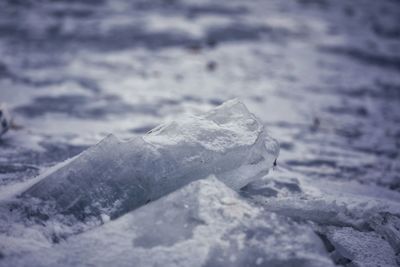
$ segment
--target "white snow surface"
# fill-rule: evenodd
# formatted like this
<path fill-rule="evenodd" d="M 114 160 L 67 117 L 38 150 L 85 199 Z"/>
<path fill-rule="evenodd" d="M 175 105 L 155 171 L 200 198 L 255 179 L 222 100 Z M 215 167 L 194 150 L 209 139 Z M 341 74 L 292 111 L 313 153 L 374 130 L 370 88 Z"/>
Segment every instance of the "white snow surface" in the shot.
<path fill-rule="evenodd" d="M 196 181 L 169 195 L 125 215 L 96 229 L 71 238 L 62 244 L 20 256 L 12 256 L 1 262 L 0 266 L 141 266 L 243 266 L 282 266 L 327 267 L 333 265 L 320 240 L 310 228 L 296 224 L 291 220 L 263 210 L 248 203 L 216 178 L 212 176 L 208 178 Z"/>
<path fill-rule="evenodd" d="M 253 202 L 263 206 L 267 211 L 276 213 L 293 219 L 312 223 L 312 227 L 325 241 L 326 247 L 335 263 L 344 266 L 397 266 L 400 262 L 398 255 L 400 251 L 400 209 L 399 194 L 386 189 L 370 185 L 363 185 L 356 183 L 342 182 L 316 181 L 300 175 L 293 173 L 282 168 L 278 168 L 271 177 L 247 185 L 242 191 L 243 195 L 250 198 Z"/>
<path fill-rule="evenodd" d="M 268 174 L 278 156 L 279 148 L 278 142 L 268 135 L 262 123 L 238 100 L 230 100 L 210 112 L 191 116 L 156 127 L 144 136 L 122 142 L 112 135 L 77 156 L 54 167 L 33 180 L 13 186 L 0 202 L 0 248 L 3 257 L 0 266 L 108 266 L 116 262 L 118 266 L 216 266 L 330 266 L 335 263 L 346 266 L 394 266 L 399 263 L 400 241 L 400 197 L 397 192 L 371 185 L 362 185 L 356 182 L 317 181 L 281 167 Z M 240 191 L 240 196 L 232 190 Z"/>
<path fill-rule="evenodd" d="M 278 156 L 280 146 L 267 132 L 262 123 L 238 100 L 231 100 L 207 113 L 191 116 L 156 127 L 144 136 L 122 142 L 112 135 L 77 156 L 50 169 L 33 180 L 11 186 L 0 201 L 0 250 L 2 254 L 1 266 L 108 266 L 115 263 L 119 266 L 216 266 L 331 266 L 335 263 L 346 266 L 394 266 L 399 263 L 400 241 L 400 196 L 393 191 L 372 185 L 336 181 L 317 181 L 281 167 L 268 174 Z M 240 196 L 231 189 L 241 192 Z"/>
<path fill-rule="evenodd" d="M 71 266 L 107 263 L 114 266 L 130 263 L 136 266 L 163 265 L 172 261 L 196 266 L 193 257 L 208 266 L 270 266 L 311 265 L 310 259 L 329 267 L 326 251 L 337 266 L 399 266 L 400 240 L 400 149 L 399 1 L 343 0 L 268 0 L 264 1 L 212 0 L 149 1 L 137 0 L 106 0 L 102 1 L 0 1 L 1 32 L 0 47 L 0 102 L 7 102 L 16 124 L 23 126 L 19 131 L 11 129 L 0 137 L 0 266 Z M 242 154 L 257 155 L 261 146 L 255 145 L 257 151 L 246 150 L 261 128 L 247 131 L 252 123 L 236 118 L 240 112 L 232 112 L 232 123 L 217 123 L 206 115 L 196 115 L 195 119 L 181 118 L 181 114 L 203 112 L 233 98 L 240 98 L 281 143 L 278 165 L 265 176 L 268 160 L 250 161 Z M 166 125 L 143 137 L 124 142 L 112 136 L 82 154 L 78 154 L 113 133 L 124 140 L 142 135 L 163 121 L 178 121 Z M 214 172 L 218 180 L 236 189 L 250 181 L 254 181 L 240 190 L 240 198 L 219 182 L 200 180 Z M 161 175 L 152 192 L 144 181 L 157 182 L 141 175 L 148 170 Z M 40 180 L 34 192 L 41 198 L 16 197 Z M 266 136 L 266 155 L 273 155 L 277 145 Z M 42 171 L 75 155 L 79 156 L 46 172 Z M 178 173 L 183 184 L 170 183 L 169 178 Z M 202 199 L 201 213 L 191 208 Z M 237 204 L 222 203 L 226 195 Z M 240 146 L 240 161 L 233 151 Z M 137 188 L 126 188 L 125 184 L 136 184 Z M 242 211 L 231 217 L 222 214 Z"/>

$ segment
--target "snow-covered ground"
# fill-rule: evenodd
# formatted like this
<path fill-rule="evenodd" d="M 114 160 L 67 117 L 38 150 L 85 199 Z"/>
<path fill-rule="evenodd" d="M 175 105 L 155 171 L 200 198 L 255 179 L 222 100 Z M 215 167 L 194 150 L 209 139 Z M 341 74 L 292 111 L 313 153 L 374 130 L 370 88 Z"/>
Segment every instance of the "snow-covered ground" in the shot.
<path fill-rule="evenodd" d="M 0 266 L 40 265 L 47 266 L 98 265 L 145 266 L 175 265 L 232 266 L 326 266 L 334 263 L 345 266 L 395 266 L 400 263 L 400 2 L 395 0 L 370 1 L 366 0 L 248 0 L 193 1 L 189 0 L 15 1 L 0 1 L 0 101 L 7 104 L 13 117 L 13 126 L 0 140 Z M 247 185 L 236 193 L 212 177 L 188 185 L 135 210 L 125 209 L 112 221 L 107 213 L 88 219 L 62 213 L 47 214 L 42 211 L 55 209 L 48 203 L 33 203 L 24 210 L 17 196 L 39 180 L 69 165 L 79 153 L 96 144 L 111 133 L 123 140 L 139 137 L 161 123 L 182 122 L 188 114 L 201 114 L 232 98 L 238 98 L 258 117 L 266 132 L 280 142 L 280 152 L 276 167 L 266 176 Z M 195 167 L 181 170 L 188 180 L 196 180 L 200 170 Z M 232 177 L 243 177 L 243 172 L 236 172 L 241 157 L 232 158 Z M 172 127 L 171 134 L 186 136 L 182 128 Z M 190 149 L 191 160 L 207 156 Z M 215 173 L 218 178 L 218 168 L 214 166 L 204 176 Z M 178 168 L 184 157 L 174 162 Z M 228 144 L 215 142 L 211 146 Z"/>

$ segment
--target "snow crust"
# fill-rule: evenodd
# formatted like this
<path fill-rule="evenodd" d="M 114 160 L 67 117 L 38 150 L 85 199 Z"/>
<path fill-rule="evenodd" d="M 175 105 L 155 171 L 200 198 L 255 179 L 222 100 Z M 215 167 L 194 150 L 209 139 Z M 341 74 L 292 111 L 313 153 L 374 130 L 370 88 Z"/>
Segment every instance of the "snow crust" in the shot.
<path fill-rule="evenodd" d="M 321 242 L 310 228 L 296 224 L 291 220 L 263 210 L 248 203 L 235 192 L 213 176 L 206 179 L 195 181 L 177 191 L 127 214 L 96 229 L 71 238 L 64 243 L 20 257 L 16 256 L 6 258 L 6 261 L 0 262 L 0 266 L 111 266 L 118 260 L 118 266 L 264 266 L 333 266 Z"/>
<path fill-rule="evenodd" d="M 278 214 L 294 227 L 317 232 L 334 262 L 339 266 L 399 266 L 400 244 L 400 160 L 400 114 L 399 1 L 342 0 L 332 1 L 191 1 L 147 1 L 105 0 L 101 1 L 0 1 L 1 26 L 0 101 L 7 102 L 17 125 L 23 126 L 21 130 L 12 129 L 0 137 L 0 265 L 13 266 L 44 261 L 57 250 L 57 258 L 63 259 L 61 247 L 68 251 L 69 261 L 73 262 L 75 255 L 66 243 L 79 244 L 78 239 L 89 234 L 88 229 L 100 234 L 102 230 L 131 214 L 151 207 L 157 200 L 125 214 L 114 220 L 108 215 L 113 206 L 89 201 L 88 209 L 62 209 L 57 198 L 12 198 L 49 174 L 30 179 L 52 165 L 80 152 L 105 137 L 104 133 L 111 132 L 124 139 L 143 134 L 167 118 L 178 118 L 179 114 L 207 109 L 233 97 L 240 97 L 262 120 L 280 141 L 282 150 L 277 167 L 261 180 L 257 180 L 240 191 L 249 206 L 257 205 L 266 214 Z M 165 219 L 166 210 L 158 210 L 159 219 L 166 223 L 156 225 L 142 220 L 144 238 L 135 239 L 135 250 L 154 250 L 150 245 L 160 241 L 159 247 L 173 246 L 174 236 L 192 240 L 191 231 L 175 217 L 174 225 L 180 226 L 180 232 Z M 153 136 L 151 148 L 158 154 L 158 147 L 174 146 L 191 138 L 215 154 L 229 146 L 222 134 L 210 143 L 192 132 L 179 139 L 175 134 L 184 130 L 170 126 L 167 138 Z M 265 169 L 264 163 L 241 165 L 217 175 L 220 180 L 237 181 Z M 93 192 L 99 181 L 93 178 L 93 184 L 77 181 L 71 190 Z M 217 259 L 204 264 L 231 266 L 229 254 L 214 252 Z M 134 238 L 126 240 L 120 237 L 103 252 L 132 243 Z M 297 241 L 298 236 L 288 229 L 279 233 L 282 239 Z M 247 262 L 262 265 L 274 265 L 260 257 Z M 126 260 L 115 252 L 112 267 Z M 78 250 L 89 251 L 76 245 L 78 261 L 85 257 Z M 233 235 L 252 236 L 244 228 Z M 266 242 L 264 248 L 275 254 L 273 244 Z M 120 140 L 103 149 L 111 153 Z M 274 234 L 281 225 L 270 223 L 269 227 Z M 0 135 L 3 130 L 2 121 L 9 121 L 10 116 L 0 118 Z M 100 165 L 98 172 L 101 178 L 108 169 Z M 236 246 L 232 240 L 225 238 L 225 247 Z M 206 227 L 220 229 L 216 219 Z M 157 238 L 149 238 L 155 230 L 164 236 Z M 23 258 L 25 262 L 10 261 L 8 257 Z M 265 235 L 251 228 L 258 237 Z M 115 195 L 129 190 L 124 187 Z M 278 246 L 284 254 L 287 248 Z M 114 193 L 114 189 L 100 194 Z M 248 209 L 249 214 L 259 209 Z"/>
<path fill-rule="evenodd" d="M 363 185 L 357 182 L 316 180 L 281 167 L 274 168 L 274 172 L 266 176 L 280 152 L 278 143 L 268 135 L 262 123 L 239 101 L 232 100 L 209 112 L 159 126 L 142 137 L 123 142 L 112 135 L 74 158 L 64 162 L 25 184 L 18 185 L 0 199 L 0 238 L 1 266 L 109 266 L 117 262 L 119 266 L 332 266 L 397 266 L 400 261 L 400 195 L 394 191 L 373 185 Z M 240 192 L 240 197 L 232 189 Z"/>
<path fill-rule="evenodd" d="M 317 232 L 324 241 L 327 249 L 335 263 L 342 266 L 398 266 L 400 262 L 399 254 L 400 250 L 400 195 L 387 189 L 371 185 L 362 185 L 358 183 L 319 181 L 302 176 L 283 169 L 277 169 L 273 176 L 265 180 L 261 180 L 251 183 L 242 189 L 241 194 L 267 210 L 298 221 L 308 221 L 313 229 Z"/>
<path fill-rule="evenodd" d="M 328 229 L 327 234 L 328 237 L 337 250 L 336 255 L 339 259 L 343 256 L 351 261 L 352 266 L 362 267 L 385 266 L 396 266 L 396 256 L 394 251 L 390 245 L 378 234 L 374 232 L 361 232 L 349 227 L 339 228 L 332 227 Z"/>

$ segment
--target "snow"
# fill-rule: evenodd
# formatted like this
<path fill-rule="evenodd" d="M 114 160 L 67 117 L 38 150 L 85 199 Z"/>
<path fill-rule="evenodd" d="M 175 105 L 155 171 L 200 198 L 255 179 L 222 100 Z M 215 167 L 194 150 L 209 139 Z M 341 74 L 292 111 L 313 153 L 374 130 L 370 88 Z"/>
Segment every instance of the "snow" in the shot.
<path fill-rule="evenodd" d="M 328 237 L 337 250 L 337 258 L 343 257 L 351 261 L 353 266 L 358 267 L 389 266 L 396 266 L 399 262 L 396 263 L 396 256 L 394 251 L 390 245 L 381 238 L 381 236 L 373 232 L 361 232 L 350 228 L 347 227 L 343 228 L 333 228 L 328 230 Z"/>
<path fill-rule="evenodd" d="M 340 266 L 398 266 L 400 249 L 400 141 L 400 74 L 399 1 L 341 0 L 263 0 L 251 1 L 229 0 L 180 0 L 176 1 L 105 0 L 96 1 L 0 1 L 0 102 L 7 103 L 14 122 L 23 127 L 18 130 L 12 128 L 0 137 L 0 265 L 10 266 L 58 263 L 63 266 L 90 263 L 89 254 L 118 266 L 128 261 L 144 265 L 173 261 L 195 266 L 194 258 L 208 266 L 263 265 L 279 265 L 271 259 L 282 259 L 286 265 L 301 265 L 298 257 L 315 258 L 329 266 L 328 257 Z M 202 216 L 189 204 L 200 198 L 198 191 L 185 188 L 188 183 L 211 190 L 201 182 L 212 172 L 220 181 L 239 192 L 240 208 L 232 210 L 231 206 L 214 201 L 204 202 Z M 224 111 L 230 122 L 205 112 L 232 98 L 239 98 L 257 117 L 241 118 L 247 112 L 241 104 Z M 197 196 L 181 206 L 177 200 L 171 205 L 155 207 L 175 194 L 184 200 L 181 190 Z M 268 135 L 276 137 L 280 144 L 278 166 L 267 172 L 277 150 L 276 143 Z M 225 186 L 214 181 L 209 184 L 224 193 L 213 195 L 218 199 L 230 194 Z M 231 222 L 213 209 L 214 204 L 224 212 L 238 211 Z M 19 195 L 35 184 L 39 198 Z M 141 231 L 130 232 L 127 224 L 119 229 L 126 217 Z M 265 133 L 265 149 L 254 140 Z M 209 223 L 188 219 L 189 211 Z M 137 252 L 120 254 L 116 249 L 120 247 L 130 251 L 133 246 Z M 148 131 L 165 121 L 176 121 L 164 125 L 143 136 Z M 192 235 L 203 228 L 208 238 Z M 85 157 L 98 149 L 100 157 Z M 197 247 L 187 246 L 186 241 L 197 241 Z M 244 206 L 249 214 L 243 217 L 240 212 Z M 117 237 L 106 236 L 106 232 L 119 233 Z M 253 233 L 258 233 L 251 241 L 245 239 Z M 145 181 L 155 182 L 156 187 L 150 187 Z M 104 245 L 103 255 L 95 250 Z M 258 162 L 257 157 L 261 152 L 265 158 Z M 136 212 L 144 217 L 135 221 Z M 226 230 L 236 224 L 237 230 Z M 138 178 L 148 173 L 155 176 Z M 290 248 L 293 243 L 299 253 Z M 185 114 L 199 114 L 188 118 Z M 141 185 L 130 188 L 127 184 Z"/>
<path fill-rule="evenodd" d="M 67 241 L 48 249 L 42 249 L 28 255 L 9 257 L 0 264 L 2 266 L 111 266 L 118 258 L 118 266 L 266 266 L 334 266 L 324 249 L 322 243 L 311 229 L 297 224 L 291 220 L 263 210 L 248 203 L 235 192 L 213 176 L 208 178 L 196 181 L 164 197 L 93 230 L 71 238 Z"/>
<path fill-rule="evenodd" d="M 398 254 L 400 250 L 400 223 L 399 219 L 400 213 L 400 196 L 390 190 L 369 185 L 361 185 L 357 183 L 341 182 L 319 182 L 281 169 L 276 171 L 273 177 L 251 183 L 242 189 L 242 195 L 265 208 L 268 212 L 273 212 L 297 220 L 311 222 L 313 229 L 326 239 L 329 244 L 332 259 L 337 263 L 347 266 L 395 266 L 399 263 Z"/>
<path fill-rule="evenodd" d="M 400 195 L 388 189 L 372 185 L 362 185 L 356 182 L 321 181 L 278 167 L 267 176 L 279 154 L 279 143 L 269 136 L 264 125 L 239 100 L 230 100 L 208 112 L 189 116 L 159 126 L 142 136 L 124 142 L 112 135 L 78 155 L 55 166 L 34 179 L 6 187 L 0 203 L 1 218 L 0 247 L 4 260 L 0 261 L 0 266 L 108 266 L 117 260 L 119 266 L 244 266 L 333 266 L 333 262 L 347 266 L 396 266 L 400 247 Z M 240 191 L 240 196 L 232 190 Z"/>
<path fill-rule="evenodd" d="M 111 135 L 87 150 L 65 165 L 50 174 L 21 194 L 23 199 L 35 198 L 53 203 L 57 213 L 72 214 L 79 218 L 103 214 L 114 218 L 169 193 L 190 182 L 214 174 L 228 185 L 237 190 L 250 182 L 267 174 L 278 156 L 279 148 L 277 141 L 267 135 L 265 128 L 255 116 L 238 100 L 230 100 L 213 110 L 202 115 L 192 116 L 157 127 L 141 138 L 140 137 L 124 142 Z"/>

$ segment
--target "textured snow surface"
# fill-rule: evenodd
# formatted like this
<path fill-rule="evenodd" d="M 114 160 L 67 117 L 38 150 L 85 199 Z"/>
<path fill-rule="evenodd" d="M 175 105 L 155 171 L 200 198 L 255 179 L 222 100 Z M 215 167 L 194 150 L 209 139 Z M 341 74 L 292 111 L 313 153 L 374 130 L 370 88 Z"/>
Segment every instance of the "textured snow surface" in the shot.
<path fill-rule="evenodd" d="M 48 175 L 23 193 L 22 197 L 27 202 L 32 198 L 52 203 L 57 213 L 73 214 L 80 219 L 92 215 L 103 215 L 113 218 L 169 193 L 190 182 L 214 174 L 234 189 L 239 189 L 250 182 L 267 174 L 279 154 L 279 144 L 266 134 L 264 127 L 255 116 L 251 114 L 243 104 L 236 100 L 232 100 L 203 115 L 189 117 L 160 126 L 152 130 L 142 138 L 140 137 L 124 142 L 111 135 L 83 153 L 64 166 Z"/>
<path fill-rule="evenodd" d="M 297 220 L 313 222 L 312 228 L 317 232 L 324 242 L 332 258 L 336 264 L 348 266 L 397 266 L 400 262 L 399 254 L 400 250 L 400 196 L 396 193 L 378 187 L 361 185 L 357 183 L 331 182 L 317 182 L 306 177 L 299 176 L 295 178 L 293 173 L 281 169 L 276 172 L 273 178 L 251 183 L 242 189 L 242 195 L 261 205 L 267 210 Z"/>
<path fill-rule="evenodd" d="M 215 177 L 209 177 L 192 183 L 169 195 L 125 215 L 96 229 L 71 238 L 62 244 L 39 250 L 34 253 L 21 256 L 7 257 L 0 265 L 5 266 L 170 266 L 281 266 L 327 267 L 333 265 L 324 248 L 322 243 L 310 228 L 298 225 L 291 220 L 263 210 L 248 203 Z"/>
<path fill-rule="evenodd" d="M 336 249 L 338 254 L 339 254 L 350 260 L 353 266 L 367 267 L 380 266 L 396 266 L 395 253 L 388 243 L 383 240 L 381 236 L 373 232 L 360 232 L 351 228 L 345 227 L 343 228 L 332 228 L 328 230 L 327 235 Z"/>
<path fill-rule="evenodd" d="M 80 251 L 96 253 L 89 245 L 78 248 L 92 231 L 99 235 L 111 225 L 164 201 L 190 181 L 199 181 L 212 173 L 228 187 L 237 189 L 249 181 L 255 180 L 238 191 L 252 218 L 264 217 L 271 234 L 267 236 L 290 240 L 305 254 L 325 256 L 319 252 L 321 240 L 332 262 L 340 266 L 399 266 L 400 247 L 400 0 L 151 0 L 56 0 L 26 1 L 2 0 L 0 6 L 0 102 L 8 105 L 0 120 L 0 265 L 15 266 L 31 263 L 68 265 L 71 260 L 90 262 Z M 112 248 L 133 246 L 142 252 L 174 246 L 173 234 L 190 241 L 197 236 L 166 223 L 151 227 L 155 222 L 144 222 L 130 238 L 97 242 L 109 245 L 105 254 Z M 290 258 L 291 246 L 262 246 L 260 259 L 250 256 L 254 238 L 243 247 L 232 241 L 236 250 L 210 249 L 209 259 L 220 257 L 223 265 L 231 266 L 230 257 L 224 257 L 223 251 L 236 251 L 237 256 L 262 266 L 265 258 Z M 234 97 L 240 99 L 258 119 L 253 129 L 249 121 L 235 117 L 248 113 L 239 106 L 226 113 L 235 123 L 226 123 L 217 116 L 203 113 Z M 256 163 L 262 145 L 250 145 L 263 127 L 280 142 L 280 151 L 277 166 L 264 175 L 270 164 L 268 156 L 277 152 L 274 145 L 263 148 L 265 159 Z M 117 159 L 131 156 L 127 168 L 132 170 L 140 188 L 121 186 L 132 183 L 130 175 L 122 173 Z M 221 242 L 215 217 L 208 225 L 198 224 L 194 229 L 207 229 L 217 237 L 213 245 Z M 302 229 L 308 237 L 317 235 L 315 246 L 310 248 L 308 238 L 297 238 L 296 229 Z M 159 182 L 152 192 L 144 181 L 163 180 L 162 172 L 167 174 L 164 185 Z M 17 197 L 38 182 L 35 191 L 38 197 Z M 154 239 L 162 245 L 151 247 L 152 228 L 164 235 Z M 165 125 L 152 133 L 144 134 L 165 121 L 177 121 Z M 93 159 L 85 156 L 96 149 L 105 150 Z M 246 236 L 246 228 L 239 228 L 232 236 Z M 173 222 L 186 221 L 181 209 Z M 231 224 L 245 224 L 254 229 L 245 217 Z M 3 123 L 12 119 L 13 123 L 5 134 Z M 169 183 L 175 169 L 180 176 L 174 183 Z M 124 257 L 115 257 L 113 265 L 123 264 Z M 86 176 L 70 168 L 79 164 Z M 90 168 L 81 159 L 86 159 L 100 168 Z M 229 238 L 223 238 L 224 247 L 230 248 Z M 150 169 L 151 177 L 141 177 L 146 169 Z M 193 248 L 192 255 L 205 255 Z M 257 225 L 264 225 L 261 219 L 253 219 Z M 164 216 L 168 210 L 163 209 L 157 213 Z M 200 114 L 191 119 L 185 114 Z M 275 144 L 266 136 L 266 144 Z M 170 253 L 174 259 L 182 254 Z M 214 259 L 205 263 L 217 265 Z M 105 166 L 115 166 L 111 172 Z M 113 155 L 117 149 L 122 155 Z"/>

